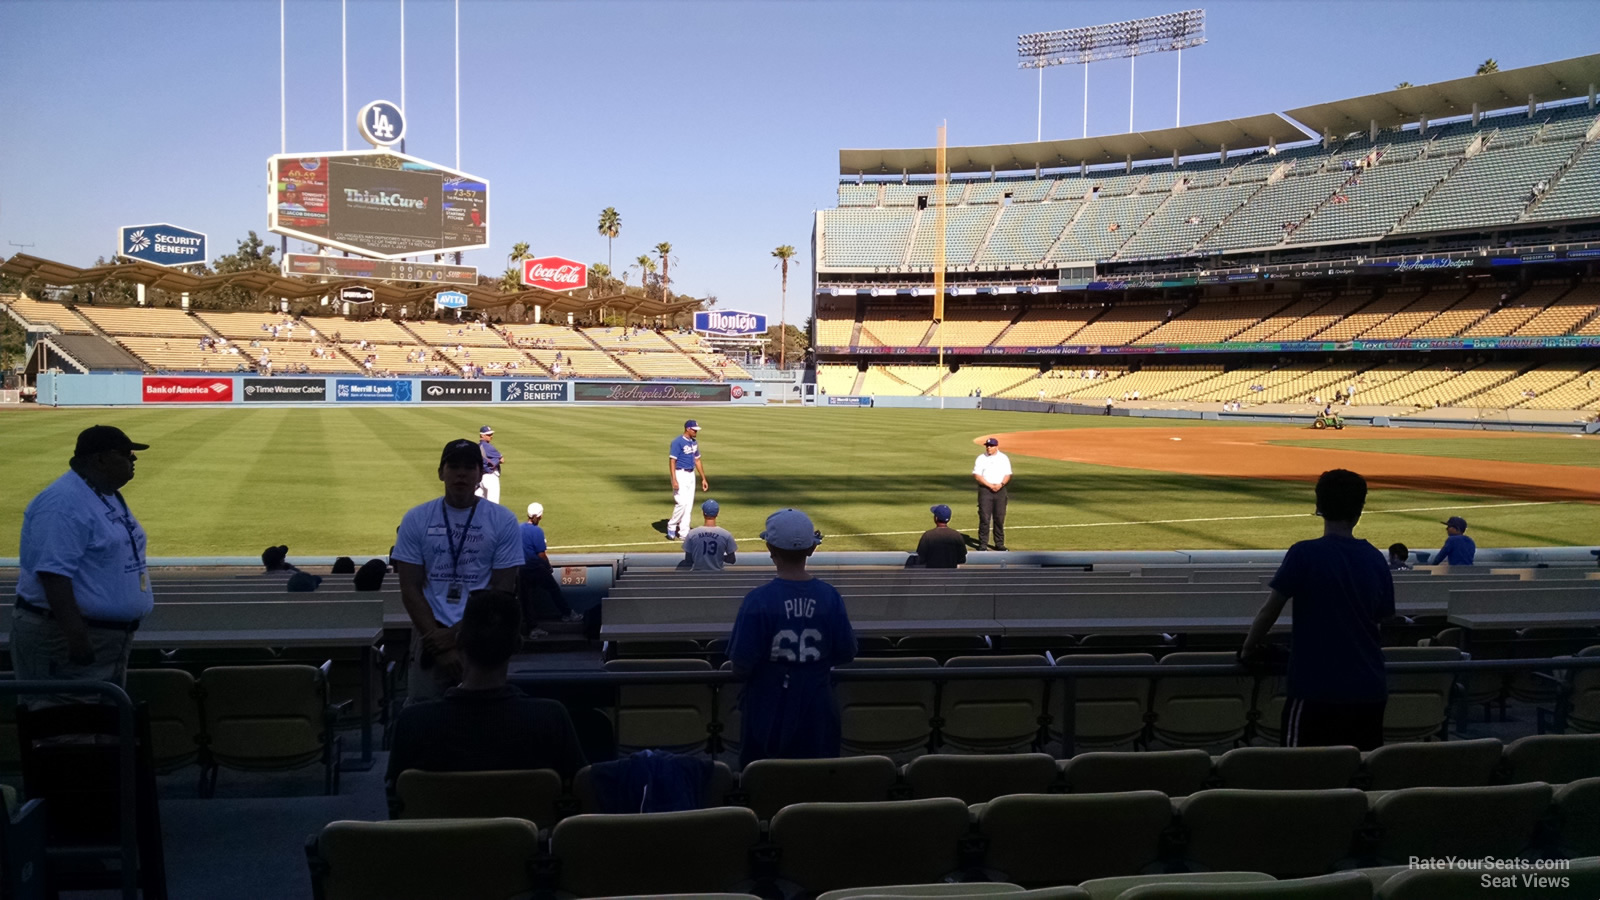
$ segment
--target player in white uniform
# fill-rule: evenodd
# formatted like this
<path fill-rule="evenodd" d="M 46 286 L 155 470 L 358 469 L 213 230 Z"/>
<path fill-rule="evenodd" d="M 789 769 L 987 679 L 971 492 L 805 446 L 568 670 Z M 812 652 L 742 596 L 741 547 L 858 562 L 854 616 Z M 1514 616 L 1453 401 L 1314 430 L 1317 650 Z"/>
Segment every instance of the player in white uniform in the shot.
<path fill-rule="evenodd" d="M 667 540 L 679 541 L 690 529 L 690 508 L 693 502 L 695 478 L 698 474 L 701 490 L 709 490 L 698 448 L 697 435 L 700 427 L 695 419 L 685 421 L 683 433 L 672 440 L 669 446 L 669 476 L 674 498 L 674 508 L 667 524 Z"/>

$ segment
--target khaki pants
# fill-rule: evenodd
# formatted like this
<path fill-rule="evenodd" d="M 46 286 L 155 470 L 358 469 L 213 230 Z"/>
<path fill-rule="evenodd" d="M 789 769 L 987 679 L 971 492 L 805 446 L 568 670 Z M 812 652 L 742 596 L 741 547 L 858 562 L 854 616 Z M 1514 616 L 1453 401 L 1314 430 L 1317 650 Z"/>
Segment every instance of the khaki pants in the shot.
<path fill-rule="evenodd" d="M 87 635 L 94 657 L 93 663 L 82 665 L 70 661 L 66 637 L 56 620 L 40 613 L 25 609 L 14 609 L 10 646 L 16 678 L 20 680 L 61 680 L 106 681 L 125 687 L 133 633 L 107 628 L 87 627 Z M 98 702 L 95 694 L 32 696 L 26 698 L 30 706 L 77 702 Z"/>

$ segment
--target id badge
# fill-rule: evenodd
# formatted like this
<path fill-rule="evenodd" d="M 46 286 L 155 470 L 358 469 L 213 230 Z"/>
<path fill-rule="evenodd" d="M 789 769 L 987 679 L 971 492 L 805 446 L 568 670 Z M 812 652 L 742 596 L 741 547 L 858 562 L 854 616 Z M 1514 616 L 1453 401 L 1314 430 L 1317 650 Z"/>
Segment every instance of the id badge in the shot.
<path fill-rule="evenodd" d="M 464 593 L 462 584 L 458 582 L 452 582 L 447 591 L 446 598 L 449 602 L 456 603 L 461 602 Z"/>
<path fill-rule="evenodd" d="M 149 588 L 147 571 L 141 571 L 139 577 L 139 588 L 141 592 L 147 591 Z"/>

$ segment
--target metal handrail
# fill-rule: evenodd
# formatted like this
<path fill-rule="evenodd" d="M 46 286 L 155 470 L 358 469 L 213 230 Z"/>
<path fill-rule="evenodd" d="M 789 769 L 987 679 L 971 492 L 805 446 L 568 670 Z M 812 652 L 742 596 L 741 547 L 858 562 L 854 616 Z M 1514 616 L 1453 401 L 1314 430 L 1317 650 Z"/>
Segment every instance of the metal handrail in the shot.
<path fill-rule="evenodd" d="M 49 680 L 0 680 L 0 694 L 26 695 L 94 694 L 108 699 L 117 707 L 118 715 L 119 809 L 122 894 L 125 900 L 137 900 L 139 889 L 139 867 L 137 835 L 136 733 L 134 705 L 125 691 L 118 685 L 108 682 Z"/>

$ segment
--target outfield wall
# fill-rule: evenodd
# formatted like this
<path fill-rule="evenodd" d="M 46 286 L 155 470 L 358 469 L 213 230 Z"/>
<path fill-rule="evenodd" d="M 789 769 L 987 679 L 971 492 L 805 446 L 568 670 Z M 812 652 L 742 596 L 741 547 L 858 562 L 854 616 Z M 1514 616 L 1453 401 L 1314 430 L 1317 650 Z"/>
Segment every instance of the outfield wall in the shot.
<path fill-rule="evenodd" d="M 1257 411 L 1224 412 L 1213 410 L 1168 409 L 1114 406 L 1108 413 L 1104 405 L 1093 405 L 1056 401 L 1044 401 L 986 397 L 981 400 L 980 409 L 1079 415 L 1259 423 L 1309 426 L 1315 418 L 1315 414 Z M 1600 422 L 1563 422 L 1519 420 L 1513 417 L 1517 410 L 1510 410 L 1493 419 L 1444 417 L 1426 411 L 1404 416 L 1339 414 L 1349 426 L 1458 429 L 1492 431 L 1520 431 L 1577 434 L 1600 433 Z"/>
<path fill-rule="evenodd" d="M 465 379 L 448 377 L 377 378 L 315 375 L 262 377 L 242 374 L 190 375 L 86 374 L 40 373 L 37 383 L 37 403 L 46 406 L 152 406 L 237 405 L 292 406 L 430 404 L 534 404 L 559 403 L 651 405 L 656 404 L 765 404 L 767 384 L 753 381 L 693 382 L 510 378 Z"/>

